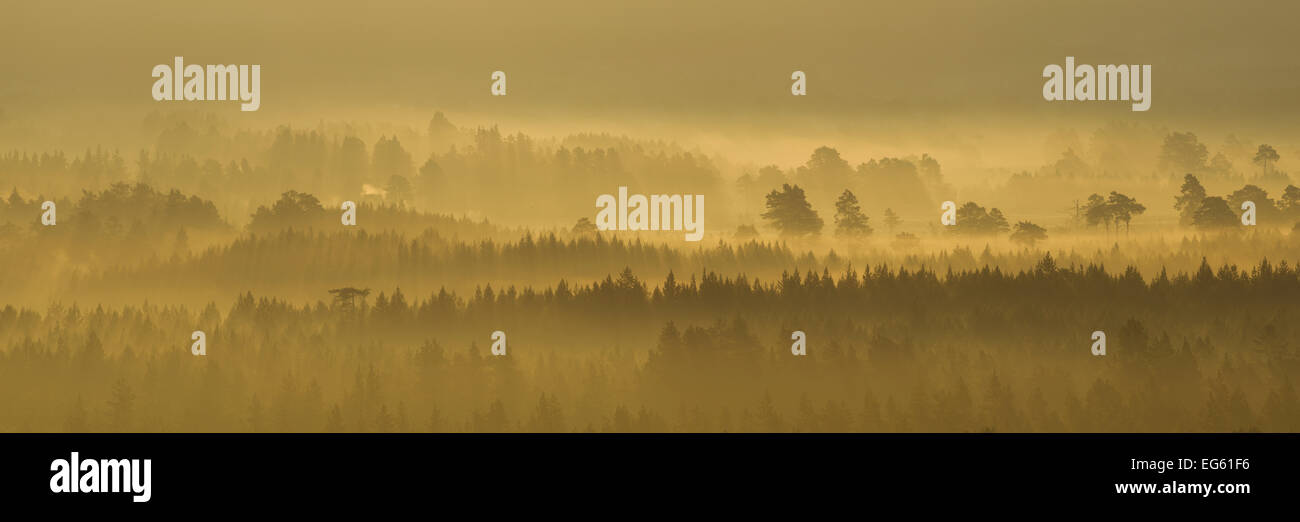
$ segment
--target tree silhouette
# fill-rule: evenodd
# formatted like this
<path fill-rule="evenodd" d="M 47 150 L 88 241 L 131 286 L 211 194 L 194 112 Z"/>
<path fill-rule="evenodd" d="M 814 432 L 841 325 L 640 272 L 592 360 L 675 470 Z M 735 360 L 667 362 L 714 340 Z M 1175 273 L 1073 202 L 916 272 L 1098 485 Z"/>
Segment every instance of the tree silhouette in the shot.
<path fill-rule="evenodd" d="M 774 190 L 766 196 L 766 210 L 761 216 L 766 219 L 785 236 L 791 236 L 795 237 L 818 234 L 825 224 L 808 202 L 804 192 L 798 185 L 784 184 L 781 190 Z"/>
<path fill-rule="evenodd" d="M 1239 223 L 1238 217 L 1232 210 L 1224 199 L 1214 196 L 1205 198 L 1193 216 L 1193 224 L 1199 228 L 1210 229 L 1234 227 Z"/>
<path fill-rule="evenodd" d="M 999 208 L 991 208 L 988 213 L 989 222 L 989 228 L 992 234 L 1007 232 L 1010 228 L 1009 223 Z"/>
<path fill-rule="evenodd" d="M 571 229 L 571 233 L 580 235 L 595 234 L 598 230 L 597 226 L 587 217 L 583 217 L 578 219 L 574 226 Z"/>
<path fill-rule="evenodd" d="M 355 311 L 357 308 L 357 301 L 360 300 L 364 306 L 364 300 L 371 292 L 370 288 L 364 289 L 359 289 L 351 287 L 347 287 L 329 290 L 329 293 L 333 295 L 334 299 L 334 305 L 341 310 L 348 311 Z"/>
<path fill-rule="evenodd" d="M 836 212 L 835 216 L 836 230 L 836 235 L 844 237 L 862 237 L 872 234 L 872 229 L 868 223 L 869 218 L 863 213 L 857 199 L 852 192 L 846 189 L 836 201 Z"/>
<path fill-rule="evenodd" d="M 250 230 L 265 231 L 283 228 L 295 228 L 302 229 L 319 226 L 326 221 L 327 215 L 319 200 L 314 195 L 293 191 L 286 191 L 269 209 L 261 205 L 253 215 L 249 226 Z"/>
<path fill-rule="evenodd" d="M 1193 218 L 1206 196 L 1206 191 L 1197 178 L 1190 173 L 1185 175 L 1184 180 L 1180 188 L 1180 194 L 1176 198 L 1174 208 L 1180 212 L 1180 224 L 1185 226 L 1193 224 Z"/>
<path fill-rule="evenodd" d="M 1108 204 L 1107 200 L 1098 194 L 1093 193 L 1089 196 L 1084 208 L 1084 214 L 1086 222 L 1089 226 L 1095 226 L 1099 224 L 1104 224 L 1108 233 L 1109 232 L 1111 223 L 1115 220 L 1114 207 Z"/>
<path fill-rule="evenodd" d="M 427 127 L 427 131 L 428 137 L 433 148 L 439 150 L 443 149 L 455 139 L 459 135 L 459 130 L 441 111 L 437 111 L 431 119 Z"/>
<path fill-rule="evenodd" d="M 1278 214 L 1278 209 L 1273 200 L 1268 197 L 1268 192 L 1256 185 L 1248 184 L 1242 188 L 1231 193 L 1226 199 L 1230 209 L 1236 212 L 1240 211 L 1244 202 L 1249 201 L 1255 203 L 1258 221 L 1263 222 L 1271 222 Z"/>
<path fill-rule="evenodd" d="M 883 222 L 889 230 L 891 236 L 894 232 L 896 227 L 902 223 L 902 221 L 898 215 L 890 208 L 886 208 L 884 212 L 884 217 Z"/>
<path fill-rule="evenodd" d="M 1267 176 L 1271 165 L 1277 162 L 1281 157 L 1272 146 L 1265 144 L 1261 144 L 1251 162 L 1262 167 L 1264 171 L 1264 175 Z"/>
<path fill-rule="evenodd" d="M 1195 134 L 1189 133 L 1179 133 L 1175 132 L 1166 136 L 1161 149 L 1159 160 L 1162 168 L 1176 172 L 1199 172 L 1205 168 L 1208 152 L 1207 148 L 1201 144 Z"/>
<path fill-rule="evenodd" d="M 1293 221 L 1300 220 L 1300 188 L 1293 185 L 1288 185 L 1284 190 L 1283 195 L 1279 199 L 1277 204 L 1278 208 L 1283 214 L 1287 220 Z"/>
<path fill-rule="evenodd" d="M 411 175 L 413 168 L 411 156 L 402 146 L 395 136 L 390 138 L 382 137 L 375 143 L 371 170 L 374 176 L 379 180 L 387 180 L 394 176 L 401 176 L 405 177 Z"/>
<path fill-rule="evenodd" d="M 836 149 L 824 146 L 815 149 L 807 162 L 799 169 L 801 173 L 805 173 L 817 176 L 840 176 L 847 175 L 852 170 L 848 162 L 844 160 Z"/>
<path fill-rule="evenodd" d="M 967 202 L 956 210 L 957 223 L 950 228 L 956 234 L 973 236 L 988 235 L 994 235 L 1009 230 L 1009 223 L 998 208 L 987 209 L 974 202 Z"/>
<path fill-rule="evenodd" d="M 416 180 L 420 196 L 427 199 L 433 197 L 440 186 L 446 183 L 443 171 L 441 167 L 437 162 L 436 155 L 431 155 L 426 161 L 418 170 L 418 174 Z"/>
<path fill-rule="evenodd" d="M 1109 207 L 1109 214 L 1116 223 L 1117 227 L 1119 222 L 1124 222 L 1126 234 L 1127 233 L 1133 216 L 1142 214 L 1146 210 L 1145 206 L 1139 203 L 1134 199 L 1126 195 L 1112 191 L 1106 202 L 1106 206 Z"/>
<path fill-rule="evenodd" d="M 1015 225 L 1014 231 L 1010 237 L 1012 241 L 1026 245 L 1032 248 L 1038 241 L 1045 240 L 1047 237 L 1046 229 L 1028 221 L 1021 221 Z"/>

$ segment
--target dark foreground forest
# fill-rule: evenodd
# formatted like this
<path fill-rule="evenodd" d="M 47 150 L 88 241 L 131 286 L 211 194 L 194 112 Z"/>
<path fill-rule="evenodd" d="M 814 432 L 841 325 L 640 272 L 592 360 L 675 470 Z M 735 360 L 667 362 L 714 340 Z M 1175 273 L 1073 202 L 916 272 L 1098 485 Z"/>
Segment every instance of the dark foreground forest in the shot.
<path fill-rule="evenodd" d="M 316 304 L 294 305 L 269 296 L 245 294 L 232 304 L 202 308 L 149 305 L 87 308 L 57 305 L 43 311 L 7 307 L 0 311 L 0 367 L 0 429 L 7 431 L 1189 431 L 1300 431 L 1300 404 L 1292 378 L 1300 373 L 1299 321 L 1300 272 L 1285 262 L 1202 268 L 1189 274 L 1110 272 L 1099 266 L 1060 266 L 1048 254 L 1031 269 L 1012 273 L 990 268 L 946 273 L 878 267 L 788 274 L 771 282 L 717 274 L 670 274 L 651 285 L 629 270 L 590 285 L 560 283 L 544 288 L 481 289 L 470 296 L 444 292 L 415 296 L 394 288 L 345 301 L 325 292 Z M 1107 356 L 1092 356 L 1090 334 L 1100 329 L 1109 335 Z M 206 331 L 208 356 L 190 355 L 191 331 Z M 493 356 L 489 349 L 496 329 L 508 334 L 507 356 Z M 791 355 L 791 331 L 807 333 L 807 357 Z"/>

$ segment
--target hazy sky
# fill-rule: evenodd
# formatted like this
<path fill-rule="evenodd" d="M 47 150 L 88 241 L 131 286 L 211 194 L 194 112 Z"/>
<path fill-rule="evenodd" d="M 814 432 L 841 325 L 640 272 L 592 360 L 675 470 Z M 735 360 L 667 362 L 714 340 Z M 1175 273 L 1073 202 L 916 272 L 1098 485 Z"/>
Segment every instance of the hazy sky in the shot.
<path fill-rule="evenodd" d="M 408 112 L 426 120 L 431 108 L 493 121 L 576 127 L 691 129 L 702 136 L 743 130 L 747 135 L 804 136 L 846 135 L 941 138 L 945 134 L 1029 132 L 1115 119 L 1197 128 L 1244 127 L 1260 132 L 1292 132 L 1300 90 L 1300 57 L 1296 56 L 1300 7 L 1290 2 L 1159 1 L 1066 3 L 1033 1 L 957 2 L 564 1 L 374 1 L 362 3 L 330 0 L 303 2 L 8 2 L 0 27 L 0 106 L 15 115 L 65 109 L 158 108 L 150 96 L 150 68 L 182 54 L 189 63 L 262 64 L 262 110 L 241 116 L 235 104 L 207 103 L 236 121 L 315 119 L 343 110 Z M 1041 99 L 1042 68 L 1069 55 L 1086 64 L 1128 63 L 1153 65 L 1154 102 L 1148 113 L 1132 113 L 1124 102 L 1050 103 Z M 496 69 L 508 72 L 509 96 L 489 96 L 490 73 Z M 808 73 L 808 97 L 790 96 L 790 73 L 798 69 Z"/>

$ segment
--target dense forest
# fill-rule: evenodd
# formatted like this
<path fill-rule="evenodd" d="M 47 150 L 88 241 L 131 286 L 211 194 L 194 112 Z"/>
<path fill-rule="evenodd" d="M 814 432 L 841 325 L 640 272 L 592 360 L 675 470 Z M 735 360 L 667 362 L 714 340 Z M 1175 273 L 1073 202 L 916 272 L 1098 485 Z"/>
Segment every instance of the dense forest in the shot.
<path fill-rule="evenodd" d="M 1293 431 L 1300 428 L 1300 403 L 1292 381 L 1300 367 L 1295 296 L 1300 290 L 1300 272 L 1285 262 L 1247 267 L 1202 265 L 1195 273 L 1142 275 L 1132 269 L 1113 274 L 1096 265 L 1065 267 L 1046 254 L 1033 269 L 1011 273 L 995 268 L 946 273 L 877 267 L 859 271 L 791 273 L 769 283 L 709 273 L 684 278 L 672 273 L 652 287 L 628 270 L 593 284 L 514 289 L 483 288 L 468 296 L 442 291 L 421 297 L 394 288 L 357 303 L 328 297 L 303 306 L 248 292 L 227 309 L 146 304 L 114 308 L 53 305 L 46 310 L 0 309 L 0 387 L 9 400 L 0 415 L 5 430 L 297 431 Z M 1089 334 L 1099 328 L 1112 337 L 1107 357 L 1091 356 Z M 191 329 L 206 331 L 208 356 L 195 358 L 188 349 Z M 810 344 L 806 358 L 791 355 L 789 333 L 806 331 Z M 508 334 L 508 355 L 495 357 L 486 350 L 496 329 Z"/>
<path fill-rule="evenodd" d="M 461 128 L 439 112 L 423 130 L 322 122 L 317 128 L 233 129 L 217 120 L 150 117 L 142 125 L 153 138 L 135 151 L 8 151 L 0 161 L 0 320 L 0 431 L 1300 431 L 1300 330 L 1300 195 L 1272 146 L 1231 139 L 1214 154 L 1193 133 L 1109 126 L 1098 130 L 1087 147 L 1066 139 L 1060 161 L 986 185 L 955 182 L 929 153 L 848 160 L 831 146 L 815 147 L 801 165 L 755 165 L 675 144 L 600 133 L 538 138 L 487 127 Z M 707 194 L 707 234 L 701 243 L 683 243 L 681 233 L 597 231 L 592 200 L 623 185 L 648 193 Z M 1096 330 L 1109 339 L 1105 357 L 1090 351 Z M 795 331 L 806 333 L 807 356 L 791 353 Z M 191 354 L 194 331 L 205 332 L 206 356 Z M 341 221 L 346 201 L 355 202 L 356 226 Z M 498 330 L 507 338 L 504 357 L 492 353 Z M 1245 203 L 1255 206 L 1254 225 L 1242 223 Z"/>

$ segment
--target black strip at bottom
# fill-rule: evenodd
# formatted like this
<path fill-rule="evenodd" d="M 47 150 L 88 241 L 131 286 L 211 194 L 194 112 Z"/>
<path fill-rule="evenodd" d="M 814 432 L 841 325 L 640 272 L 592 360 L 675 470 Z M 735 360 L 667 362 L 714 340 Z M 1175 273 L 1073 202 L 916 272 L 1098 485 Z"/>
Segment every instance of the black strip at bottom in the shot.
<path fill-rule="evenodd" d="M 350 507 L 414 508 L 426 512 L 463 508 L 495 513 L 502 509 L 601 514 L 595 506 L 612 504 L 649 509 L 696 506 L 760 510 L 781 505 L 814 509 L 847 508 L 862 513 L 892 506 L 919 514 L 934 509 L 963 509 L 971 500 L 1009 514 L 1048 502 L 1062 507 L 1119 505 L 1200 509 L 1204 507 L 1285 504 L 1295 496 L 1298 434 L 759 434 L 642 435 L 322 434 L 0 434 L 0 499 L 6 507 L 30 503 L 42 508 L 77 507 L 144 512 L 172 507 L 234 509 L 276 506 L 322 510 Z"/>

